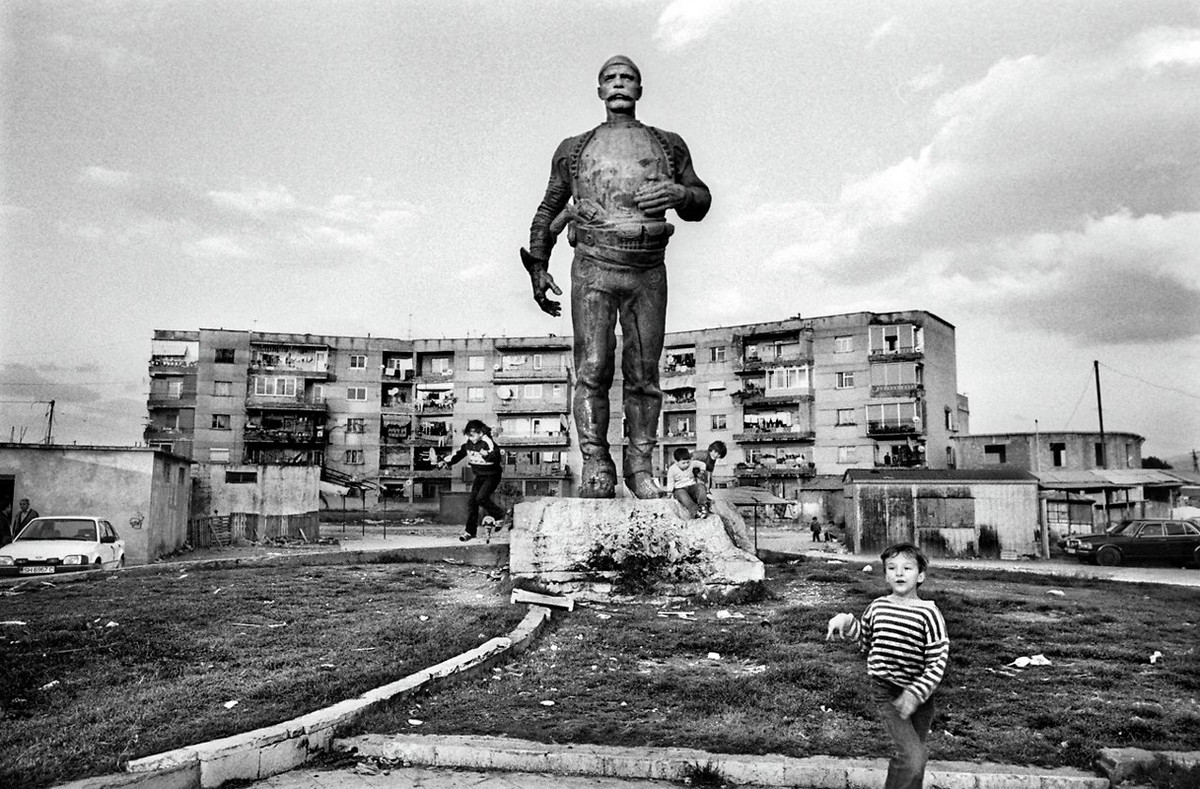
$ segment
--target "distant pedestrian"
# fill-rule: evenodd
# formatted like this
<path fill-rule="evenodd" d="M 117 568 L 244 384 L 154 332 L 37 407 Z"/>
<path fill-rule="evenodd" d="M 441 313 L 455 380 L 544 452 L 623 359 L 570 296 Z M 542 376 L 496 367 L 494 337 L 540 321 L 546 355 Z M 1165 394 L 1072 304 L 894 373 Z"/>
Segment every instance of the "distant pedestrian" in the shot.
<path fill-rule="evenodd" d="M 817 517 L 813 517 L 810 524 L 810 530 L 813 542 L 819 542 L 821 538 L 822 529 Z"/>
<path fill-rule="evenodd" d="M 37 510 L 31 508 L 29 498 L 22 498 L 19 502 L 19 511 L 13 515 L 10 532 L 11 538 L 15 538 L 24 527 L 31 521 L 39 516 Z"/>
<path fill-rule="evenodd" d="M 949 656 L 949 641 L 944 620 L 936 603 L 919 597 L 918 591 L 925 578 L 928 560 L 914 544 L 903 543 L 890 546 L 880 555 L 890 593 L 869 603 L 860 621 L 850 613 L 838 613 L 829 620 L 826 641 L 838 637 L 855 641 L 867 655 L 867 674 L 871 681 L 873 698 L 879 715 L 895 744 L 894 754 L 889 763 L 885 789 L 921 789 L 929 753 L 925 743 L 935 712 L 933 695 L 942 680 Z"/>
<path fill-rule="evenodd" d="M 490 428 L 481 420 L 471 419 L 463 430 L 467 439 L 451 457 L 438 463 L 439 468 L 448 468 L 466 457 L 475 477 L 468 500 L 468 513 L 464 531 L 459 537 L 459 541 L 467 541 L 476 537 L 479 521 L 479 510 L 481 506 L 487 513 L 483 522 L 484 528 L 490 531 L 505 515 L 505 510 L 490 498 L 500 484 L 502 473 L 502 452 L 492 437 Z"/>

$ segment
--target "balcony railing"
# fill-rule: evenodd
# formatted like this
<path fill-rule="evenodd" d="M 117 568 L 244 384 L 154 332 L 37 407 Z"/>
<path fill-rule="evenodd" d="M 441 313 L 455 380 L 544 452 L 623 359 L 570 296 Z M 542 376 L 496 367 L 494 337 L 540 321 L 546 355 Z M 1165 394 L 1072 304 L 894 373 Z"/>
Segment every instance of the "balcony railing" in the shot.
<path fill-rule="evenodd" d="M 660 443 L 667 444 L 674 444 L 695 443 L 697 438 L 697 433 L 694 431 L 670 431 L 665 433 L 660 439 Z"/>
<path fill-rule="evenodd" d="M 569 476 L 569 469 L 562 463 L 543 463 L 537 464 L 531 463 L 527 464 L 517 463 L 519 464 L 506 466 L 503 471 L 504 477 L 523 478 L 551 478 L 558 479 Z"/>
<path fill-rule="evenodd" d="M 287 375 L 316 380 L 334 380 L 329 370 L 327 362 L 321 364 L 315 363 L 294 362 L 290 363 L 284 360 L 274 360 L 252 359 L 248 366 L 249 372 L 259 374 L 274 374 Z"/>
<path fill-rule="evenodd" d="M 427 469 L 413 469 L 404 473 L 414 478 L 429 479 L 449 479 L 454 471 L 450 468 L 441 469 L 437 468 L 429 468 Z"/>
<path fill-rule="evenodd" d="M 191 393 L 186 395 L 170 395 L 166 393 L 152 393 L 148 396 L 147 403 L 149 408 L 190 408 L 195 406 L 195 394 Z"/>
<path fill-rule="evenodd" d="M 315 428 L 303 429 L 282 429 L 254 428 L 246 427 L 243 432 L 243 441 L 250 442 L 288 444 L 305 444 L 324 443 L 324 430 Z"/>
<path fill-rule="evenodd" d="M 871 385 L 871 397 L 916 397 L 923 393 L 924 389 L 923 385 L 918 383 L 906 383 L 902 384 Z"/>
<path fill-rule="evenodd" d="M 734 435 L 734 440 L 740 443 L 776 443 L 801 441 L 802 442 L 813 441 L 815 437 L 814 431 L 805 431 L 789 428 L 777 428 L 775 429 L 756 429 Z"/>
<path fill-rule="evenodd" d="M 196 361 L 186 361 L 177 357 L 152 357 L 149 366 L 150 375 L 186 375 L 195 372 L 197 368 Z"/>
<path fill-rule="evenodd" d="M 911 435 L 920 432 L 920 427 L 916 422 L 907 420 L 903 421 L 869 421 L 867 431 L 870 436 L 894 435 Z"/>
<path fill-rule="evenodd" d="M 891 349 L 872 349 L 869 353 L 869 361 L 878 361 L 883 360 L 892 361 L 917 359 L 923 357 L 923 346 L 901 346 Z"/>
<path fill-rule="evenodd" d="M 456 401 L 452 399 L 446 400 L 418 400 L 413 405 L 413 413 L 424 416 L 445 415 L 452 414 L 454 410 Z"/>
<path fill-rule="evenodd" d="M 734 399 L 740 400 L 743 406 L 792 404 L 810 400 L 814 397 L 813 388 L 783 389 L 743 389 L 742 391 L 733 393 Z"/>
<path fill-rule="evenodd" d="M 391 415 L 398 415 L 405 416 L 415 414 L 417 409 L 415 403 L 396 400 L 385 399 L 381 404 L 381 413 Z"/>
<path fill-rule="evenodd" d="M 495 436 L 496 442 L 502 446 L 566 446 L 569 440 L 566 432 L 550 434 L 500 434 Z"/>
<path fill-rule="evenodd" d="M 664 400 L 662 404 L 662 412 L 694 411 L 697 407 L 696 401 L 693 397 L 692 399 L 669 400 Z"/>
<path fill-rule="evenodd" d="M 411 383 L 415 376 L 415 370 L 406 368 L 385 368 L 381 369 L 381 380 L 385 382 L 398 383 Z"/>
<path fill-rule="evenodd" d="M 774 367 L 799 366 L 812 363 L 813 358 L 811 353 L 798 353 L 781 356 L 747 356 L 733 361 L 733 369 L 735 373 L 756 373 Z"/>
<path fill-rule="evenodd" d="M 495 403 L 495 413 L 546 413 L 561 414 L 569 411 L 569 404 L 565 398 L 559 399 L 544 399 L 526 400 L 520 399 L 500 400 Z"/>
<path fill-rule="evenodd" d="M 734 474 L 740 479 L 771 478 L 804 478 L 816 476 L 815 464 L 809 463 L 792 465 L 784 464 L 771 465 L 759 464 L 735 469 Z"/>
<path fill-rule="evenodd" d="M 327 407 L 324 397 L 298 395 L 293 396 L 260 395 L 248 394 L 246 400 L 246 407 L 253 409 L 288 410 L 299 411 L 312 411 L 325 412 Z"/>
<path fill-rule="evenodd" d="M 506 368 L 494 371 L 493 376 L 493 381 L 567 381 L 569 376 L 569 367 L 565 366 L 544 367 L 536 369 L 525 366 Z"/>

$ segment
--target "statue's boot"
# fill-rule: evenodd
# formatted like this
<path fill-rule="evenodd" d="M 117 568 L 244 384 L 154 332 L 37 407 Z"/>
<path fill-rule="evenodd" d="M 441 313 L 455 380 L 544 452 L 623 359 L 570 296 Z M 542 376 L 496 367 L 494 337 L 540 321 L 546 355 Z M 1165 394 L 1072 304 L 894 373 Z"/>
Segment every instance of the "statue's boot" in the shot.
<path fill-rule="evenodd" d="M 625 419 L 628 441 L 624 457 L 624 477 L 626 487 L 639 499 L 659 498 L 662 494 L 662 488 L 654 484 L 653 465 L 653 453 L 657 442 L 656 437 L 660 406 L 657 400 L 630 397 L 627 393 L 624 405 Z"/>
<path fill-rule="evenodd" d="M 615 497 L 616 475 L 615 464 L 609 454 L 605 453 L 585 456 L 582 465 L 580 482 L 577 490 L 579 498 L 611 498 Z"/>
<path fill-rule="evenodd" d="M 652 472 L 640 471 L 626 476 L 625 481 L 626 486 L 638 499 L 652 499 L 661 497 L 662 489 L 654 483 L 654 478 Z"/>

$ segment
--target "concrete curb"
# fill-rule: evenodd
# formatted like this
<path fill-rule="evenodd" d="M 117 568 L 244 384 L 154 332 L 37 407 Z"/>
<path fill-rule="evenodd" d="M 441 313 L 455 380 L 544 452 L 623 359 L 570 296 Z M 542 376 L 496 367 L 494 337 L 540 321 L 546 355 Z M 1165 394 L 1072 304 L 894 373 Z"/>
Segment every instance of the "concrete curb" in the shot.
<path fill-rule="evenodd" d="M 335 740 L 332 749 L 420 766 L 680 781 L 687 777 L 690 768 L 709 766 L 734 783 L 764 786 L 802 786 L 811 789 L 874 789 L 884 783 L 888 762 L 883 759 L 847 759 L 822 756 L 797 758 L 774 755 L 730 755 L 683 748 L 626 748 L 592 745 L 555 745 L 497 737 L 473 736 L 368 735 Z M 1109 779 L 1071 769 L 1039 769 L 1008 765 L 959 762 L 929 762 L 924 783 L 944 789 L 1110 789 Z"/>
<path fill-rule="evenodd" d="M 495 665 L 525 651 L 545 627 L 551 616 L 551 609 L 530 605 L 527 614 L 508 636 L 495 638 L 472 650 L 404 678 L 364 693 L 357 697 L 279 724 L 130 761 L 126 773 L 89 778 L 61 785 L 56 789 L 210 789 L 232 780 L 258 780 L 289 771 L 306 763 L 315 754 L 328 750 L 337 735 L 369 710 L 383 703 L 436 689 L 452 682 L 486 673 Z"/>

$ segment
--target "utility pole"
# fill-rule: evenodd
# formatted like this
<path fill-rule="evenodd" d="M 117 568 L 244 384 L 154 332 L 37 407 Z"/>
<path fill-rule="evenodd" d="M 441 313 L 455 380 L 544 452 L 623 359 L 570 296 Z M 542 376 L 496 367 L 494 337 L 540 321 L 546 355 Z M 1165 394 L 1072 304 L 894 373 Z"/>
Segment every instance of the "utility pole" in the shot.
<path fill-rule="evenodd" d="M 53 399 L 49 401 L 48 423 L 45 444 L 50 445 L 53 443 L 53 426 L 55 403 Z"/>
<path fill-rule="evenodd" d="M 1096 391 L 1100 438 L 1099 452 L 1097 458 L 1098 466 L 1103 470 L 1108 468 L 1107 459 L 1107 450 L 1104 426 L 1099 368 L 1099 360 L 1093 360 Z M 1111 526 L 1111 492 L 1106 479 L 1104 489 L 1105 523 Z"/>

